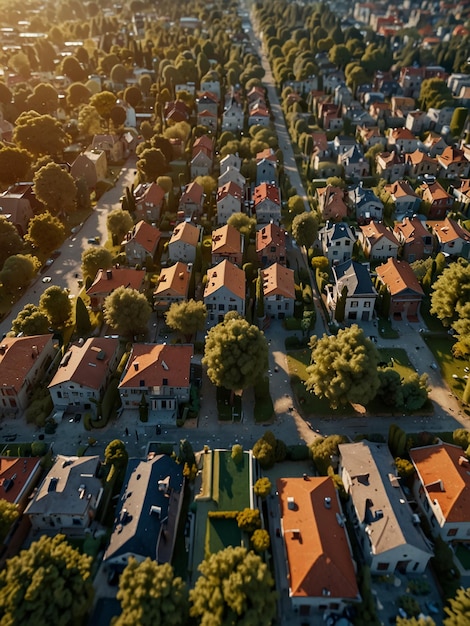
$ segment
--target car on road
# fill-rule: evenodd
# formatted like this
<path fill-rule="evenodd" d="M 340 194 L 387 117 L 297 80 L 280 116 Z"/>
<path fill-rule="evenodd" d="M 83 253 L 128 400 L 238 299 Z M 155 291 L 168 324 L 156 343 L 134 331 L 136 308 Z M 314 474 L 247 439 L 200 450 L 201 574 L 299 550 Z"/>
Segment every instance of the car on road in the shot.
<path fill-rule="evenodd" d="M 51 276 L 45 276 L 42 278 L 42 282 L 45 283 L 50 283 L 52 279 Z"/>
<path fill-rule="evenodd" d="M 99 245 L 100 243 L 100 238 L 99 236 L 95 236 L 97 237 L 88 238 L 87 243 L 93 245 Z"/>
<path fill-rule="evenodd" d="M 54 250 L 51 254 L 51 259 L 53 260 L 57 258 L 61 255 L 61 251 L 59 250 Z"/>

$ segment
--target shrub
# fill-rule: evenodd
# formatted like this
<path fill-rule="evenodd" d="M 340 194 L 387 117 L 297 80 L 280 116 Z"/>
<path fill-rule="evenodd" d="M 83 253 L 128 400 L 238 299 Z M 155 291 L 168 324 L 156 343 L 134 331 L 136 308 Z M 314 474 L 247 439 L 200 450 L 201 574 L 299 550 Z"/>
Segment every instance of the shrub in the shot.
<path fill-rule="evenodd" d="M 428 581 L 424 579 L 415 579 L 417 580 L 412 580 L 408 582 L 407 592 L 411 593 L 415 595 L 425 595 L 429 594 L 431 589 Z"/>
<path fill-rule="evenodd" d="M 224 519 L 228 520 L 232 519 L 236 519 L 239 513 L 239 511 L 208 511 L 208 516 L 209 518 L 220 519 Z"/>
<path fill-rule="evenodd" d="M 270 480 L 266 477 L 261 477 L 255 482 L 254 487 L 254 493 L 262 499 L 266 499 L 270 494 L 272 489 L 272 485 Z"/>
<path fill-rule="evenodd" d="M 395 458 L 395 463 L 398 475 L 404 480 L 412 477 L 415 471 L 414 467 L 412 463 L 406 459 L 398 458 Z"/>
<path fill-rule="evenodd" d="M 245 508 L 243 511 L 238 512 L 237 517 L 236 516 L 238 526 L 240 530 L 251 533 L 260 528 L 261 524 L 260 513 L 258 509 Z"/>
<path fill-rule="evenodd" d="M 294 445 L 287 446 L 287 459 L 294 461 L 300 461 L 309 459 L 311 455 L 309 448 L 306 444 L 296 444 Z"/>
<path fill-rule="evenodd" d="M 465 451 L 470 444 L 470 433 L 467 429 L 460 428 L 453 431 L 453 441 L 455 445 L 462 447 Z"/>
<path fill-rule="evenodd" d="M 85 430 L 90 431 L 92 430 L 92 423 L 91 425 L 92 418 L 90 413 L 85 413 L 83 418 L 83 422 Z"/>
<path fill-rule="evenodd" d="M 238 465 L 242 462 L 243 458 L 243 447 L 239 444 L 234 444 L 232 447 L 231 458 L 233 459 L 234 463 Z"/>
<path fill-rule="evenodd" d="M 270 539 L 268 531 L 264 529 L 256 529 L 253 533 L 251 537 L 251 543 L 254 549 L 257 553 L 261 553 L 265 551 L 269 548 L 270 544 Z"/>
<path fill-rule="evenodd" d="M 409 616 L 416 617 L 420 612 L 420 606 L 418 601 L 410 595 L 404 595 L 399 597 L 398 602 L 399 606 L 404 609 Z"/>
<path fill-rule="evenodd" d="M 296 336 L 289 336 L 285 338 L 285 346 L 286 350 L 290 350 L 297 349 L 300 347 L 301 343 L 298 337 Z"/>
<path fill-rule="evenodd" d="M 48 448 L 47 444 L 43 441 L 34 441 L 31 445 L 31 452 L 32 456 L 37 457 L 41 457 L 45 455 L 46 453 Z"/>

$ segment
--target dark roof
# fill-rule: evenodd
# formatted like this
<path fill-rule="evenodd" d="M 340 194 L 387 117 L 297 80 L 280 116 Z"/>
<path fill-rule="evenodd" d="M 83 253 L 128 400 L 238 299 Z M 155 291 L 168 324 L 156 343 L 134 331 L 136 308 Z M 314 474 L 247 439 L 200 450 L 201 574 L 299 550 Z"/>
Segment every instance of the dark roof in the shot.
<path fill-rule="evenodd" d="M 340 293 L 345 286 L 347 287 L 348 297 L 355 295 L 367 295 L 376 293 L 370 277 L 368 266 L 351 260 L 349 260 L 336 266 L 334 269 L 337 279 L 338 287 Z"/>

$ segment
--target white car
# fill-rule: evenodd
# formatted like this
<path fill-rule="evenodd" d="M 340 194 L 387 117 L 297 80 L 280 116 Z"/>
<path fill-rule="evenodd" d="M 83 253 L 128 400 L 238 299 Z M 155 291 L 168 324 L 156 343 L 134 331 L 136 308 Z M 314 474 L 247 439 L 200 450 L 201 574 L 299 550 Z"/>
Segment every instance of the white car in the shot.
<path fill-rule="evenodd" d="M 52 279 L 51 276 L 46 276 L 42 278 L 42 282 L 45 283 L 50 283 Z"/>

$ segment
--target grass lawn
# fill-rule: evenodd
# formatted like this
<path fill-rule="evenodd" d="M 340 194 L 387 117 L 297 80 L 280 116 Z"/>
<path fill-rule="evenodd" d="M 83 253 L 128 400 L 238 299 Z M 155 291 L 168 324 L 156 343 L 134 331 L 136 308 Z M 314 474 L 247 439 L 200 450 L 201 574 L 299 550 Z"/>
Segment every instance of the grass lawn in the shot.
<path fill-rule="evenodd" d="M 217 387 L 216 392 L 218 415 L 218 419 L 221 421 L 234 421 L 238 422 L 241 420 L 242 408 L 242 401 L 240 396 L 233 394 L 233 398 L 231 391 L 221 387 Z"/>
<path fill-rule="evenodd" d="M 207 518 L 206 537 L 206 550 L 212 554 L 224 549 L 229 546 L 240 546 L 242 537 L 241 532 L 235 519 L 227 519 Z"/>
<path fill-rule="evenodd" d="M 461 400 L 467 380 L 463 377 L 468 374 L 464 370 L 467 365 L 468 361 L 454 358 L 452 354 L 452 348 L 454 341 L 451 336 L 443 337 L 433 337 L 425 336 L 424 338 L 428 346 L 433 353 L 438 364 L 439 364 L 441 372 L 447 384 L 455 395 Z"/>
<path fill-rule="evenodd" d="M 214 451 L 214 475 L 216 475 L 215 465 L 217 464 L 217 456 L 219 465 L 218 498 L 218 509 L 222 511 L 227 510 L 241 510 L 250 506 L 249 489 L 249 455 L 244 453 L 242 461 L 237 465 L 231 457 L 231 451 Z"/>
<path fill-rule="evenodd" d="M 378 349 L 380 355 L 381 361 L 391 363 L 391 359 L 393 358 L 393 366 L 404 379 L 407 379 L 416 372 L 409 359 L 407 353 L 404 349 L 386 348 Z"/>
<path fill-rule="evenodd" d="M 390 320 L 383 318 L 379 318 L 378 323 L 378 331 L 381 337 L 387 339 L 394 339 L 399 337 L 399 332 L 392 327 Z"/>

